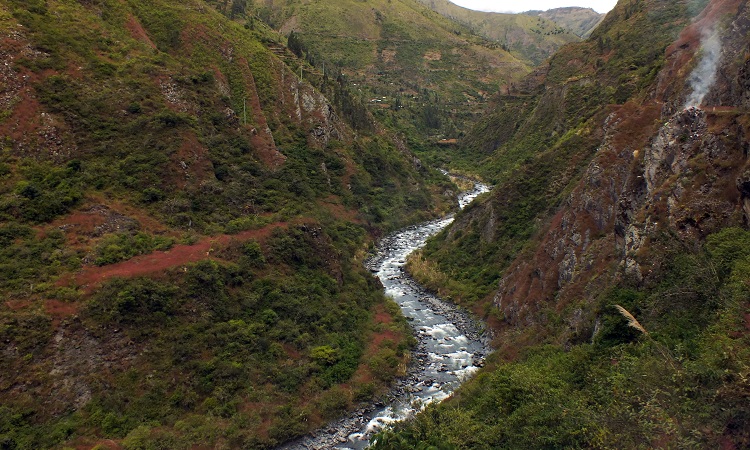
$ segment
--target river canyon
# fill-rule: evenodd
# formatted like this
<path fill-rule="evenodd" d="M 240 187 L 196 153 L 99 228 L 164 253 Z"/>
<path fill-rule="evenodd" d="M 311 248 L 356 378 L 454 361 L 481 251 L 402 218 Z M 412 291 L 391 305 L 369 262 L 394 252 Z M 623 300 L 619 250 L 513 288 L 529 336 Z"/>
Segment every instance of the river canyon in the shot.
<path fill-rule="evenodd" d="M 360 450 L 367 447 L 374 434 L 390 424 L 409 417 L 428 404 L 445 399 L 466 379 L 483 365 L 484 357 L 489 351 L 489 339 L 483 332 L 481 325 L 471 318 L 468 313 L 428 292 L 414 281 L 405 271 L 404 267 L 409 254 L 425 245 L 428 238 L 436 234 L 453 222 L 454 218 L 452 214 L 443 218 L 408 227 L 384 238 L 379 242 L 373 255 L 367 260 L 366 265 L 381 282 L 387 295 L 393 298 L 411 324 L 418 343 L 412 354 L 412 359 L 407 375 L 398 381 L 386 401 L 364 407 L 308 436 L 281 447 L 285 450 L 322 449 Z M 491 187 L 476 181 L 474 188 L 459 195 L 458 203 L 461 210 L 478 196 L 489 191 Z"/>

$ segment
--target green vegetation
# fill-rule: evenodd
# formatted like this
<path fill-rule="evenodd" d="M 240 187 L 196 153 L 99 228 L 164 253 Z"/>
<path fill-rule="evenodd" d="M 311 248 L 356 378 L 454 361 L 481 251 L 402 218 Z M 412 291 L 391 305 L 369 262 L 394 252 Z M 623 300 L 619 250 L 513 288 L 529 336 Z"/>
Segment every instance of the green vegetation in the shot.
<path fill-rule="evenodd" d="M 0 5 L 0 26 L 8 38 L 11 70 L 1 72 L 13 97 L 0 122 L 0 296 L 0 338 L 4 346 L 0 363 L 0 448 L 93 447 L 112 438 L 127 449 L 217 447 L 268 448 L 304 433 L 362 402 L 377 398 L 403 369 L 413 340 L 407 324 L 360 262 L 375 236 L 449 209 L 451 183 L 436 171 L 421 165 L 396 137 L 382 130 L 343 74 L 321 73 L 283 48 L 285 40 L 252 15 L 253 2 L 102 0 L 81 2 L 11 0 Z"/>
<path fill-rule="evenodd" d="M 126 260 L 138 255 L 150 253 L 156 250 L 168 250 L 174 244 L 174 240 L 167 237 L 157 236 L 153 236 L 140 232 L 133 235 L 124 233 L 110 234 L 101 240 L 96 250 L 96 255 L 95 264 L 100 266 Z"/>
<path fill-rule="evenodd" d="M 218 28 L 216 15 L 201 15 L 188 26 L 178 19 L 181 7 L 169 6 L 161 7 L 134 2 L 132 10 L 162 53 L 150 55 L 120 28 L 130 13 L 123 5 L 110 5 L 101 22 L 86 28 L 107 30 L 101 39 L 98 32 L 58 36 L 60 25 L 46 20 L 46 15 L 16 8 L 19 18 L 34 36 L 50 40 L 44 65 L 64 69 L 63 61 L 72 60 L 88 68 L 91 78 L 81 80 L 65 72 L 47 77 L 37 85 L 42 103 L 66 121 L 77 147 L 87 149 L 86 157 L 75 161 L 74 168 L 49 170 L 43 165 L 22 168 L 35 163 L 23 159 L 16 162 L 23 177 L 3 205 L 4 212 L 13 207 L 12 215 L 43 223 L 67 211 L 80 200 L 82 186 L 140 198 L 148 209 L 173 226 L 216 233 L 216 224 L 227 223 L 245 215 L 250 203 L 255 213 L 272 212 L 292 215 L 297 208 L 288 204 L 312 203 L 328 195 L 346 195 L 342 179 L 349 154 L 341 143 L 331 142 L 337 151 L 307 148 L 307 130 L 286 121 L 270 108 L 265 113 L 280 151 L 290 159 L 281 172 L 269 172 L 251 151 L 253 145 L 247 131 L 237 127 L 239 118 L 219 112 L 227 109 L 243 111 L 242 99 L 252 94 L 243 80 L 241 62 L 225 60 L 212 40 L 231 39 L 237 51 L 247 56 L 262 105 L 272 108 L 281 98 L 278 74 L 267 64 L 270 53 L 262 48 L 256 39 L 266 39 L 267 30 L 248 35 L 244 29 L 231 23 L 225 37 L 214 36 L 187 46 L 175 36 L 161 36 L 164 30 L 181 30 L 188 35 Z M 364 107 L 333 79 L 323 86 L 348 120 L 360 133 L 375 129 Z M 84 8 L 58 7 L 60 16 L 74 22 L 86 16 Z M 365 137 L 366 146 L 391 153 L 394 145 L 383 138 L 374 142 Z M 104 74 L 101 58 L 80 44 L 86 42 L 111 56 Z M 20 61 L 36 71 L 40 61 Z M 228 87 L 216 78 L 217 70 L 227 78 Z M 209 176 L 210 184 L 201 184 L 200 176 Z M 258 116 L 250 119 L 258 127 Z M 323 163 L 328 172 L 320 171 Z M 210 113 L 199 113 L 205 107 Z M 108 40 L 104 45 L 96 39 Z"/>
<path fill-rule="evenodd" d="M 503 49 L 509 52 L 521 60 L 528 62 L 531 67 L 540 65 L 551 56 L 561 47 L 566 44 L 580 41 L 579 36 L 546 17 L 518 14 L 489 13 L 467 9 L 457 5 L 447 0 L 417 0 L 444 16 L 464 25 L 474 33 L 495 42 Z"/>
<path fill-rule="evenodd" d="M 80 267 L 80 256 L 74 251 L 66 247 L 65 236 L 60 230 L 53 230 L 42 236 L 37 236 L 33 229 L 26 225 L 11 222 L 0 226 L 0 284 L 0 288 L 9 298 L 24 297 L 31 295 L 34 291 L 42 292 L 48 289 L 54 289 L 50 283 L 55 277 L 66 271 L 74 270 Z"/>
<path fill-rule="evenodd" d="M 268 447 L 300 434 L 322 418 L 333 418 L 358 401 L 369 399 L 372 394 L 355 399 L 355 392 L 341 390 L 337 384 L 350 380 L 367 348 L 364 334 L 376 331 L 370 324 L 370 311 L 384 300 L 364 268 L 352 267 L 340 273 L 324 258 L 335 250 L 327 236 L 314 233 L 311 228 L 294 228 L 273 237 L 262 254 L 257 244 L 226 249 L 225 256 L 237 262 L 203 261 L 169 273 L 167 281 L 144 278 L 114 280 L 102 286 L 81 311 L 81 322 L 74 327 L 77 335 L 116 346 L 118 358 L 125 358 L 122 365 L 97 367 L 76 375 L 76 382 L 88 384 L 92 398 L 82 409 L 45 423 L 43 410 L 27 410 L 11 401 L 3 406 L 3 422 L 13 426 L 1 430 L 3 440 L 23 448 L 48 448 L 90 429 L 101 430 L 98 435 L 124 439 L 125 448 L 151 448 L 168 435 L 173 448 L 188 448 L 198 441 L 203 445 L 228 441 L 233 446 Z M 22 352 L 43 352 L 52 326 L 40 316 L 9 320 L 5 316 L 2 339 L 15 343 Z M 388 372 L 388 366 L 370 368 L 381 385 L 391 380 L 395 373 Z M 275 264 L 269 273 L 258 260 L 290 262 Z M 403 320 L 394 323 L 392 329 L 405 334 L 406 324 Z M 32 335 L 20 335 L 31 326 L 37 327 Z M 117 342 L 130 342 L 129 346 L 117 348 Z M 64 427 L 68 434 L 55 432 Z"/>
<path fill-rule="evenodd" d="M 750 444 L 750 420 L 745 407 L 750 341 L 745 318 L 750 300 L 746 286 L 750 276 L 750 232 L 730 227 L 708 237 L 704 246 L 693 252 L 664 235 L 662 245 L 669 249 L 667 264 L 654 278 L 659 283 L 644 287 L 622 284 L 601 295 L 599 309 L 600 325 L 590 343 L 585 334 L 569 350 L 550 343 L 526 348 L 514 362 L 496 357 L 491 369 L 474 378 L 456 397 L 381 436 L 375 448 L 405 449 L 428 443 L 438 448 L 471 449 L 482 448 L 717 448 L 725 440 L 744 446 Z M 613 305 L 621 305 L 638 319 L 648 336 L 630 327 Z"/>
<path fill-rule="evenodd" d="M 705 212 L 721 216 L 692 234 L 663 214 L 654 220 L 648 203 L 676 186 L 689 188 L 694 172 L 678 173 L 664 185 L 639 186 L 649 162 L 638 156 L 659 129 L 661 107 L 679 96 L 670 92 L 652 103 L 657 86 L 681 80 L 663 69 L 666 49 L 705 2 L 622 1 L 587 42 L 563 48 L 551 61 L 547 75 L 519 84 L 515 90 L 494 100 L 496 107 L 464 140 L 467 148 L 456 160 L 470 168 L 472 155 L 482 155 L 481 171 L 498 185 L 494 192 L 459 214 L 451 228 L 441 233 L 410 261 L 410 271 L 455 300 L 471 306 L 499 328 L 498 348 L 485 369 L 446 403 L 431 407 L 410 421 L 382 434 L 375 448 L 433 448 L 437 449 L 500 448 L 711 448 L 749 445 L 749 419 L 744 407 L 750 351 L 747 327 L 750 231 L 730 227 L 741 224 L 740 214 Z M 744 136 L 727 144 L 729 164 L 717 160 L 707 164 L 701 153 L 716 136 L 707 131 L 690 156 L 700 173 L 742 168 Z M 654 223 L 638 237 L 643 241 L 628 257 L 636 258 L 644 270 L 631 278 L 624 268 L 624 246 L 616 228 L 624 223 Z M 562 279 L 565 248 L 583 248 L 571 282 Z M 700 187 L 708 199 L 729 198 L 728 212 L 740 198 L 733 183 L 719 193 Z M 596 209 L 610 207 L 637 219 L 613 218 L 595 226 Z M 609 188 L 595 178 L 595 167 L 612 174 L 621 187 Z M 697 209 L 697 185 L 678 207 Z M 591 232 L 591 243 L 569 245 L 583 229 Z M 615 131 L 607 118 L 633 120 Z M 588 177 L 580 179 L 588 165 Z"/>
<path fill-rule="evenodd" d="M 29 223 L 37 223 L 48 222 L 53 218 L 68 211 L 79 203 L 82 196 L 80 166 L 80 161 L 74 160 L 69 162 L 66 167 L 54 167 L 50 164 L 40 163 L 30 160 L 24 160 L 17 166 L 18 182 L 11 177 L 10 166 L 6 166 L 7 170 L 3 177 L 5 194 L 0 205 L 0 213 L 6 221 L 16 217 L 20 218 Z"/>
<path fill-rule="evenodd" d="M 514 325 L 490 306 L 491 294 L 515 257 L 534 253 L 542 230 L 572 191 L 602 142 L 609 103 L 634 109 L 652 95 L 666 47 L 704 2 L 623 1 L 586 42 L 564 47 L 544 71 L 521 81 L 530 68 L 498 46 L 412 0 L 286 2 L 130 0 L 9 0 L 0 5 L 0 28 L 6 37 L 10 70 L 0 70 L 9 98 L 0 112 L 0 340 L 0 448 L 98 447 L 113 440 L 125 449 L 272 448 L 381 395 L 404 369 L 413 340 L 407 323 L 360 262 L 375 236 L 448 210 L 454 185 L 414 156 L 481 175 L 498 187 L 458 215 L 454 228 L 441 233 L 410 261 L 409 269 L 430 287 L 512 329 Z M 528 328 L 503 330 L 514 337 L 456 397 L 381 435 L 375 448 L 697 448 L 750 445 L 747 407 L 750 232 L 716 226 L 713 234 L 691 245 L 668 232 L 648 236 L 652 251 L 663 256 L 640 281 L 623 276 L 565 300 L 537 304 Z M 538 18 L 527 18 L 536 36 L 562 37 L 561 30 Z M 570 316 L 590 306 L 587 319 L 573 325 Z M 490 113 L 482 114 L 488 95 L 499 90 Z"/>
<path fill-rule="evenodd" d="M 460 213 L 457 219 L 458 226 L 444 230 L 435 237 L 429 240 L 424 248 L 411 256 L 408 268 L 415 277 L 429 288 L 468 306 L 485 299 L 496 286 L 501 273 L 538 231 L 535 219 L 553 211 L 568 194 L 567 188 L 585 167 L 588 158 L 596 151 L 597 134 L 574 134 L 570 133 L 549 149 L 530 156 L 495 189 L 502 194 L 486 196 Z"/>
<path fill-rule="evenodd" d="M 274 2 L 271 6 L 259 6 L 254 10 L 261 16 L 268 14 L 267 22 L 287 35 L 291 51 L 303 55 L 312 67 L 302 70 L 303 76 L 314 84 L 321 78 L 335 78 L 352 99 L 352 103 L 362 107 L 390 129 L 395 131 L 423 156 L 435 161 L 430 153 L 420 151 L 425 142 L 436 142 L 439 138 L 458 138 L 481 113 L 487 96 L 496 91 L 499 86 L 518 79 L 530 70 L 528 65 L 490 41 L 473 33 L 470 29 L 440 15 L 415 0 L 344 1 L 303 2 L 289 1 Z"/>

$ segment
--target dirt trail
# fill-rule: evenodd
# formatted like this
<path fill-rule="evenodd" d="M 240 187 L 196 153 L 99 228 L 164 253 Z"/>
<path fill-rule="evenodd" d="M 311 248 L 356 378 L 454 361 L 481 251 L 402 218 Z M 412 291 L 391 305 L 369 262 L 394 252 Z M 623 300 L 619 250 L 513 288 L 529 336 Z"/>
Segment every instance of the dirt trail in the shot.
<path fill-rule="evenodd" d="M 214 251 L 229 244 L 230 241 L 234 239 L 242 241 L 250 239 L 262 240 L 268 237 L 274 229 L 287 227 L 287 222 L 276 222 L 256 230 L 250 230 L 231 235 L 223 235 L 203 238 L 195 244 L 187 245 L 176 245 L 168 251 L 157 251 L 149 254 L 137 256 L 122 262 L 104 266 L 84 266 L 82 270 L 73 276 L 72 283 L 62 280 L 60 284 L 71 284 L 82 287 L 87 293 L 91 293 L 95 286 L 113 277 L 132 277 L 150 274 L 189 263 L 211 258 Z"/>

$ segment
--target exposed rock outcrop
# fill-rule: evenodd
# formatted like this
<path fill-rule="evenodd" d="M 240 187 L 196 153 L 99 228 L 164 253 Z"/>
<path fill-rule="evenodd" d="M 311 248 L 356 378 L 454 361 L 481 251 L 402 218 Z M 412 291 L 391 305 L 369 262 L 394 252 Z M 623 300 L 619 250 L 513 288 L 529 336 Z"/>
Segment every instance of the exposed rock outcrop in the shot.
<path fill-rule="evenodd" d="M 750 170 L 745 169 L 737 179 L 736 184 L 738 190 L 740 194 L 742 208 L 745 225 L 748 225 L 750 222 Z"/>
<path fill-rule="evenodd" d="M 661 232 L 672 233 L 688 245 L 725 226 L 747 223 L 750 216 L 750 172 L 747 168 L 748 126 L 744 109 L 747 104 L 746 90 L 739 87 L 747 83 L 747 58 L 727 58 L 722 59 L 720 80 L 707 98 L 708 106 L 674 111 L 673 98 L 684 98 L 684 93 L 672 90 L 660 90 L 657 98 L 640 105 L 632 103 L 616 108 L 603 124 L 606 134 L 601 146 L 576 187 L 539 236 L 534 252 L 520 255 L 505 273 L 494 296 L 494 301 L 508 323 L 519 325 L 544 320 L 535 313 L 550 303 L 559 311 L 574 302 L 595 300 L 600 293 L 596 288 L 603 277 L 611 281 L 624 277 L 636 283 L 644 282 L 663 256 L 650 243 Z M 713 2 L 734 13 L 724 38 L 724 52 L 735 57 L 750 31 L 746 6 L 730 2 Z M 690 65 L 691 61 L 678 52 L 672 52 L 664 70 L 673 75 L 688 73 L 680 64 Z"/>

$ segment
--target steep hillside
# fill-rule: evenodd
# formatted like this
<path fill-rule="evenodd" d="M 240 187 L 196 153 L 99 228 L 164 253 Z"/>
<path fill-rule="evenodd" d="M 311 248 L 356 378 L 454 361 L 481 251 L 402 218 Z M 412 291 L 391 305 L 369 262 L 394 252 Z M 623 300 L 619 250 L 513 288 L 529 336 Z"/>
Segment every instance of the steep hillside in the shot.
<path fill-rule="evenodd" d="M 394 434 L 384 435 L 380 448 L 409 448 L 416 440 L 450 448 L 746 448 L 750 443 L 748 416 L 746 412 L 750 299 L 748 295 L 750 242 L 747 201 L 748 83 L 750 12 L 745 1 L 713 0 L 705 2 L 621 1 L 586 43 L 566 48 L 514 93 L 496 99 L 507 111 L 497 111 L 473 138 L 475 144 L 500 149 L 491 157 L 514 170 L 496 173 L 497 187 L 482 203 L 461 214 L 452 227 L 432 242 L 410 265 L 417 276 L 429 281 L 456 279 L 444 292 L 475 306 L 497 330 L 499 349 L 491 366 L 449 403 L 432 409 Z M 509 132 L 486 137 L 493 125 Z"/>
<path fill-rule="evenodd" d="M 546 15 L 516 14 L 509 14 L 475 11 L 458 6 L 448 0 L 417 0 L 440 14 L 467 26 L 475 33 L 498 43 L 504 48 L 519 58 L 527 62 L 533 67 L 538 65 L 548 58 L 564 44 L 580 41 L 570 20 L 558 23 Z M 577 21 L 569 14 L 558 14 L 559 17 L 564 17 Z"/>
<path fill-rule="evenodd" d="M 452 185 L 413 156 L 399 138 L 386 134 L 341 81 L 319 77 L 314 86 L 297 74 L 304 63 L 286 50 L 279 35 L 255 19 L 246 20 L 234 3 L 224 16 L 206 1 L 87 0 L 9 0 L 0 5 L 0 297 L 0 448 L 189 448 L 204 447 L 266 448 L 303 433 L 380 392 L 402 369 L 411 337 L 395 306 L 384 299 L 378 284 L 361 265 L 364 250 L 375 235 L 450 208 Z"/>
<path fill-rule="evenodd" d="M 364 105 L 387 126 L 398 131 L 416 148 L 447 138 L 455 139 L 468 129 L 483 109 L 487 98 L 499 88 L 519 79 L 529 71 L 528 65 L 502 49 L 497 44 L 472 34 L 468 28 L 441 16 L 415 0 L 276 1 L 257 2 L 254 11 L 262 16 L 285 36 L 293 34 L 298 52 L 320 72 L 326 72 L 328 77 L 343 79 L 356 95 L 356 101 Z"/>
<path fill-rule="evenodd" d="M 664 51 L 686 24 L 688 11 L 682 3 L 646 11 L 643 3 L 640 8 L 627 4 L 618 4 L 588 42 L 566 47 L 509 92 L 500 94 L 492 100 L 493 106 L 462 142 L 462 151 L 474 155 L 486 155 L 479 169 L 484 176 L 501 187 L 483 205 L 465 212 L 458 220 L 460 224 L 427 245 L 423 253 L 440 264 L 439 272 L 451 280 L 430 283 L 472 302 L 483 298 L 494 289 L 500 273 L 542 224 L 534 219 L 544 218 L 562 202 L 600 145 L 604 135 L 602 124 L 609 113 L 607 105 L 624 103 L 633 95 L 645 95 L 643 88 L 653 83 L 663 63 Z M 660 33 L 647 33 L 643 30 L 659 27 Z"/>
<path fill-rule="evenodd" d="M 584 38 L 588 37 L 603 19 L 605 15 L 598 13 L 591 8 L 571 7 L 564 7 L 541 11 L 536 10 L 524 12 L 523 14 L 540 17 L 551 21 L 578 36 Z"/>

